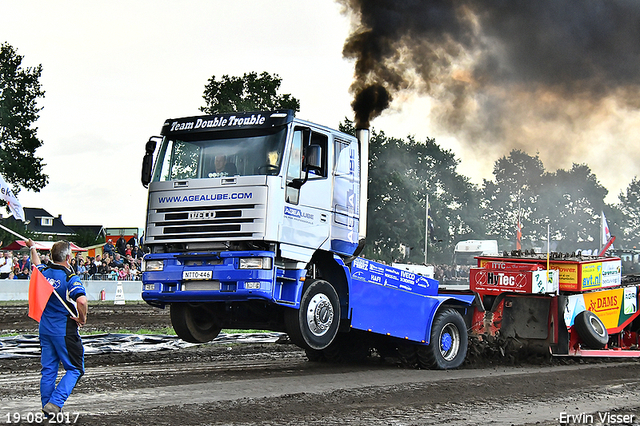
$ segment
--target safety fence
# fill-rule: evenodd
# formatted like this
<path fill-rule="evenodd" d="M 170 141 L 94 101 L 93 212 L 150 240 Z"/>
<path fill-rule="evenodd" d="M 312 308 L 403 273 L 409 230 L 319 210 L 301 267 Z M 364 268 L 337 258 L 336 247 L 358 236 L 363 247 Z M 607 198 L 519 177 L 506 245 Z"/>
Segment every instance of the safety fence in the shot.
<path fill-rule="evenodd" d="M 103 300 L 110 300 L 115 301 L 117 295 L 119 300 L 134 301 L 141 301 L 142 281 L 136 281 L 98 280 L 88 280 L 82 282 L 87 292 L 87 297 L 90 301 Z M 29 280 L 19 279 L 7 280 L 0 280 L 0 301 L 24 301 L 28 300 L 28 294 Z M 120 285 L 122 293 L 117 292 Z"/>

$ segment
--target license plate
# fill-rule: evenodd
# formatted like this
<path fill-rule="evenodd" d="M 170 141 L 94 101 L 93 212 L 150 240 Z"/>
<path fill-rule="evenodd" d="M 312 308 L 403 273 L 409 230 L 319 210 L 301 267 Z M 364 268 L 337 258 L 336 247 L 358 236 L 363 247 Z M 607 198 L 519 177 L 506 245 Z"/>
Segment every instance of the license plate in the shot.
<path fill-rule="evenodd" d="M 212 271 L 183 271 L 183 280 L 207 280 L 212 278 Z"/>
<path fill-rule="evenodd" d="M 215 211 L 192 211 L 188 213 L 188 219 L 191 220 L 202 220 L 211 219 L 215 217 Z"/>

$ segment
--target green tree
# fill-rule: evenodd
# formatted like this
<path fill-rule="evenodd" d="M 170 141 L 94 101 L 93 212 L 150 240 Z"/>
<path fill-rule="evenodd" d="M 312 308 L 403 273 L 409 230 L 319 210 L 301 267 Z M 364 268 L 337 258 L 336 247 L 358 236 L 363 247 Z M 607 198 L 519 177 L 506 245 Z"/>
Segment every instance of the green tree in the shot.
<path fill-rule="evenodd" d="M 2 221 L 2 225 L 11 230 L 27 238 L 36 239 L 37 235 L 26 229 L 26 225 L 22 222 L 12 217 L 8 217 Z M 0 237 L 1 247 L 8 245 L 12 242 L 18 238 L 15 235 L 0 228 Z"/>
<path fill-rule="evenodd" d="M 37 192 L 48 183 L 48 177 L 42 171 L 43 166 L 42 158 L 35 156 L 36 149 L 42 146 L 42 142 L 37 136 L 37 129 L 34 125 L 42 108 L 38 107 L 37 103 L 38 99 L 45 96 L 39 81 L 42 70 L 41 65 L 30 68 L 21 68 L 23 56 L 17 54 L 16 49 L 4 42 L 0 47 L 0 172 L 9 184 L 19 185 Z M 15 187 L 14 192 L 19 193 L 19 187 Z"/>
<path fill-rule="evenodd" d="M 209 114 L 249 111 L 285 109 L 300 110 L 300 102 L 290 94 L 276 94 L 283 80 L 277 75 L 264 72 L 259 75 L 255 72 L 251 72 L 239 77 L 225 75 L 218 81 L 214 75 L 208 80 L 203 97 L 207 105 L 199 109 L 203 112 Z"/>
<path fill-rule="evenodd" d="M 581 248 L 597 248 L 598 244 L 600 214 L 605 208 L 604 199 L 608 192 L 599 182 L 588 166 L 574 164 L 570 170 L 559 170 L 551 173 L 546 171 L 538 155 L 532 156 L 519 150 L 513 150 L 509 155 L 501 158 L 494 164 L 494 181 L 485 180 L 483 185 L 482 220 L 486 223 L 488 237 L 498 239 L 500 247 L 506 250 L 515 249 L 515 235 L 519 218 L 522 226 L 522 249 L 546 246 L 548 229 L 550 232 L 552 250 L 569 252 Z M 607 206 L 607 210 L 612 212 L 616 209 Z"/>
<path fill-rule="evenodd" d="M 618 197 L 620 202 L 619 207 L 623 215 L 623 221 L 622 234 L 618 237 L 623 237 L 624 241 L 629 248 L 640 247 L 640 180 L 635 176 L 627 187 L 625 193 L 621 192 Z M 617 246 L 622 241 L 616 240 Z M 615 222 L 610 222 L 610 225 L 615 224 Z M 614 230 L 612 228 L 612 235 L 614 235 Z M 613 219 L 608 216 L 608 220 Z"/>
<path fill-rule="evenodd" d="M 80 228 L 71 236 L 70 240 L 80 247 L 87 247 L 92 246 L 98 244 L 105 244 L 106 240 L 103 234 L 96 235 L 94 231 L 90 229 L 86 229 Z"/>
<path fill-rule="evenodd" d="M 508 156 L 501 157 L 494 165 L 494 181 L 484 180 L 482 191 L 482 220 L 486 225 L 488 238 L 497 239 L 500 247 L 508 250 L 515 249 L 515 237 L 519 218 L 523 231 L 523 249 L 527 248 L 524 243 L 525 239 L 536 241 L 540 238 L 537 227 L 532 226 L 538 222 L 537 210 L 544 173 L 544 168 L 542 162 L 537 155 L 533 157 L 519 150 L 512 150 Z"/>
<path fill-rule="evenodd" d="M 443 150 L 431 137 L 420 143 L 410 136 L 405 140 L 386 136 L 384 132 L 372 130 L 369 149 L 369 189 L 367 243 L 364 256 L 389 262 L 396 260 L 424 263 L 424 254 L 426 219 L 426 199 L 428 193 L 433 227 L 430 234 L 428 262 L 433 263 L 447 262 L 451 259 L 452 247 L 456 240 L 475 237 L 477 228 L 477 191 L 467 178 L 455 173 L 458 162 L 451 151 Z M 339 127 L 344 132 L 354 134 L 353 123 L 346 119 Z M 405 248 L 409 248 L 409 257 L 406 258 Z"/>
<path fill-rule="evenodd" d="M 541 190 L 544 197 L 540 200 L 538 212 L 538 235 L 547 233 L 547 222 L 551 232 L 551 240 L 557 242 L 556 251 L 571 252 L 581 248 L 591 248 L 595 249 L 599 248 L 600 220 L 601 214 L 605 206 L 604 199 L 608 192 L 599 182 L 588 166 L 584 164 L 573 164 L 570 170 L 558 170 L 554 173 L 549 173 L 545 175 Z"/>

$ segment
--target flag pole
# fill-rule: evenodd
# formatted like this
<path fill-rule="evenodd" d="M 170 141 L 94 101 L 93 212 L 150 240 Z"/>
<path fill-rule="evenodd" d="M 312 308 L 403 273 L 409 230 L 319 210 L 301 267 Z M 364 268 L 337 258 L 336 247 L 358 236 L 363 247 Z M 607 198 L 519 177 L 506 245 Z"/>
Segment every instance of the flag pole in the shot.
<path fill-rule="evenodd" d="M 519 191 L 518 198 L 518 205 L 517 220 L 516 241 L 516 250 L 521 250 L 521 229 L 520 218 L 521 210 L 520 197 L 520 193 Z"/>
<path fill-rule="evenodd" d="M 604 219 L 604 213 L 605 212 L 601 211 L 600 226 L 600 240 L 599 249 L 601 253 L 606 241 Z"/>
<path fill-rule="evenodd" d="M 29 239 L 25 237 L 10 229 L 1 224 L 0 223 L 0 228 L 1 228 L 10 233 L 14 235 L 23 240 L 27 240 Z"/>
<path fill-rule="evenodd" d="M 427 259 L 428 245 L 428 240 L 429 218 L 429 196 L 427 192 L 426 197 L 426 207 L 425 234 L 425 238 L 424 259 L 424 265 L 428 265 Z"/>
<path fill-rule="evenodd" d="M 548 284 L 549 277 L 550 257 L 550 225 L 548 222 L 547 237 L 547 254 L 546 258 L 547 266 L 547 282 Z"/>

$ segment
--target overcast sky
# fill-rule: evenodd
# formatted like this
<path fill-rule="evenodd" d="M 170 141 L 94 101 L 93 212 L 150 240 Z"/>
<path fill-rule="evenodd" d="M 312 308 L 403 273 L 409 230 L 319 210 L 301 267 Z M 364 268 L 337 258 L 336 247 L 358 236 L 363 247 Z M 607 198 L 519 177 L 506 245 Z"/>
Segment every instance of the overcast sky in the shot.
<path fill-rule="evenodd" d="M 8 42 L 24 57 L 23 66 L 43 65 L 41 83 L 46 93 L 41 102 L 38 136 L 45 144 L 36 153 L 44 159 L 50 183 L 39 193 L 23 190 L 18 197 L 23 207 L 42 207 L 55 216 L 61 214 L 65 224 L 99 224 L 110 227 L 144 227 L 147 194 L 140 182 L 140 168 L 145 143 L 151 135 L 158 135 L 166 118 L 199 114 L 205 84 L 211 76 L 240 75 L 249 71 L 277 73 L 282 79 L 281 93 L 290 93 L 301 100 L 301 117 L 335 127 L 346 116 L 351 116 L 348 89 L 353 73 L 351 64 L 341 58 L 342 46 L 349 30 L 349 20 L 340 14 L 340 7 L 331 0 L 227 1 L 49 1 L 3 0 L 0 18 L 0 42 Z"/>
<path fill-rule="evenodd" d="M 59 1 L 3 0 L 0 16 L 0 42 L 9 42 L 24 58 L 23 67 L 42 64 L 43 73 L 40 81 L 46 93 L 37 125 L 39 138 L 45 143 L 36 153 L 43 158 L 50 183 L 39 193 L 23 190 L 18 197 L 23 207 L 42 207 L 69 225 L 103 225 L 107 227 L 145 227 L 146 192 L 140 182 L 140 167 L 146 141 L 153 135 L 158 135 L 166 118 L 199 114 L 204 87 L 211 76 L 240 75 L 250 71 L 276 73 L 283 79 L 280 93 L 290 93 L 301 101 L 300 117 L 334 128 L 346 117 L 352 118 L 349 89 L 353 76 L 353 63 L 342 58 L 342 47 L 350 31 L 350 20 L 341 13 L 341 7 L 332 0 L 242 0 L 233 2 L 213 0 L 167 1 Z M 481 160 L 478 155 L 448 135 L 430 131 L 428 122 L 429 100 L 407 95 L 397 99 L 390 109 L 373 121 L 372 126 L 390 136 L 403 137 L 412 134 L 420 140 L 432 135 L 443 148 L 451 149 L 462 162 L 458 170 L 479 184 L 482 177 L 490 177 L 495 156 Z M 620 181 L 607 178 L 612 164 L 592 164 L 583 152 L 583 157 L 567 160 L 569 169 L 572 161 L 588 163 L 615 199 L 620 189 L 631 181 L 632 174 Z"/>

